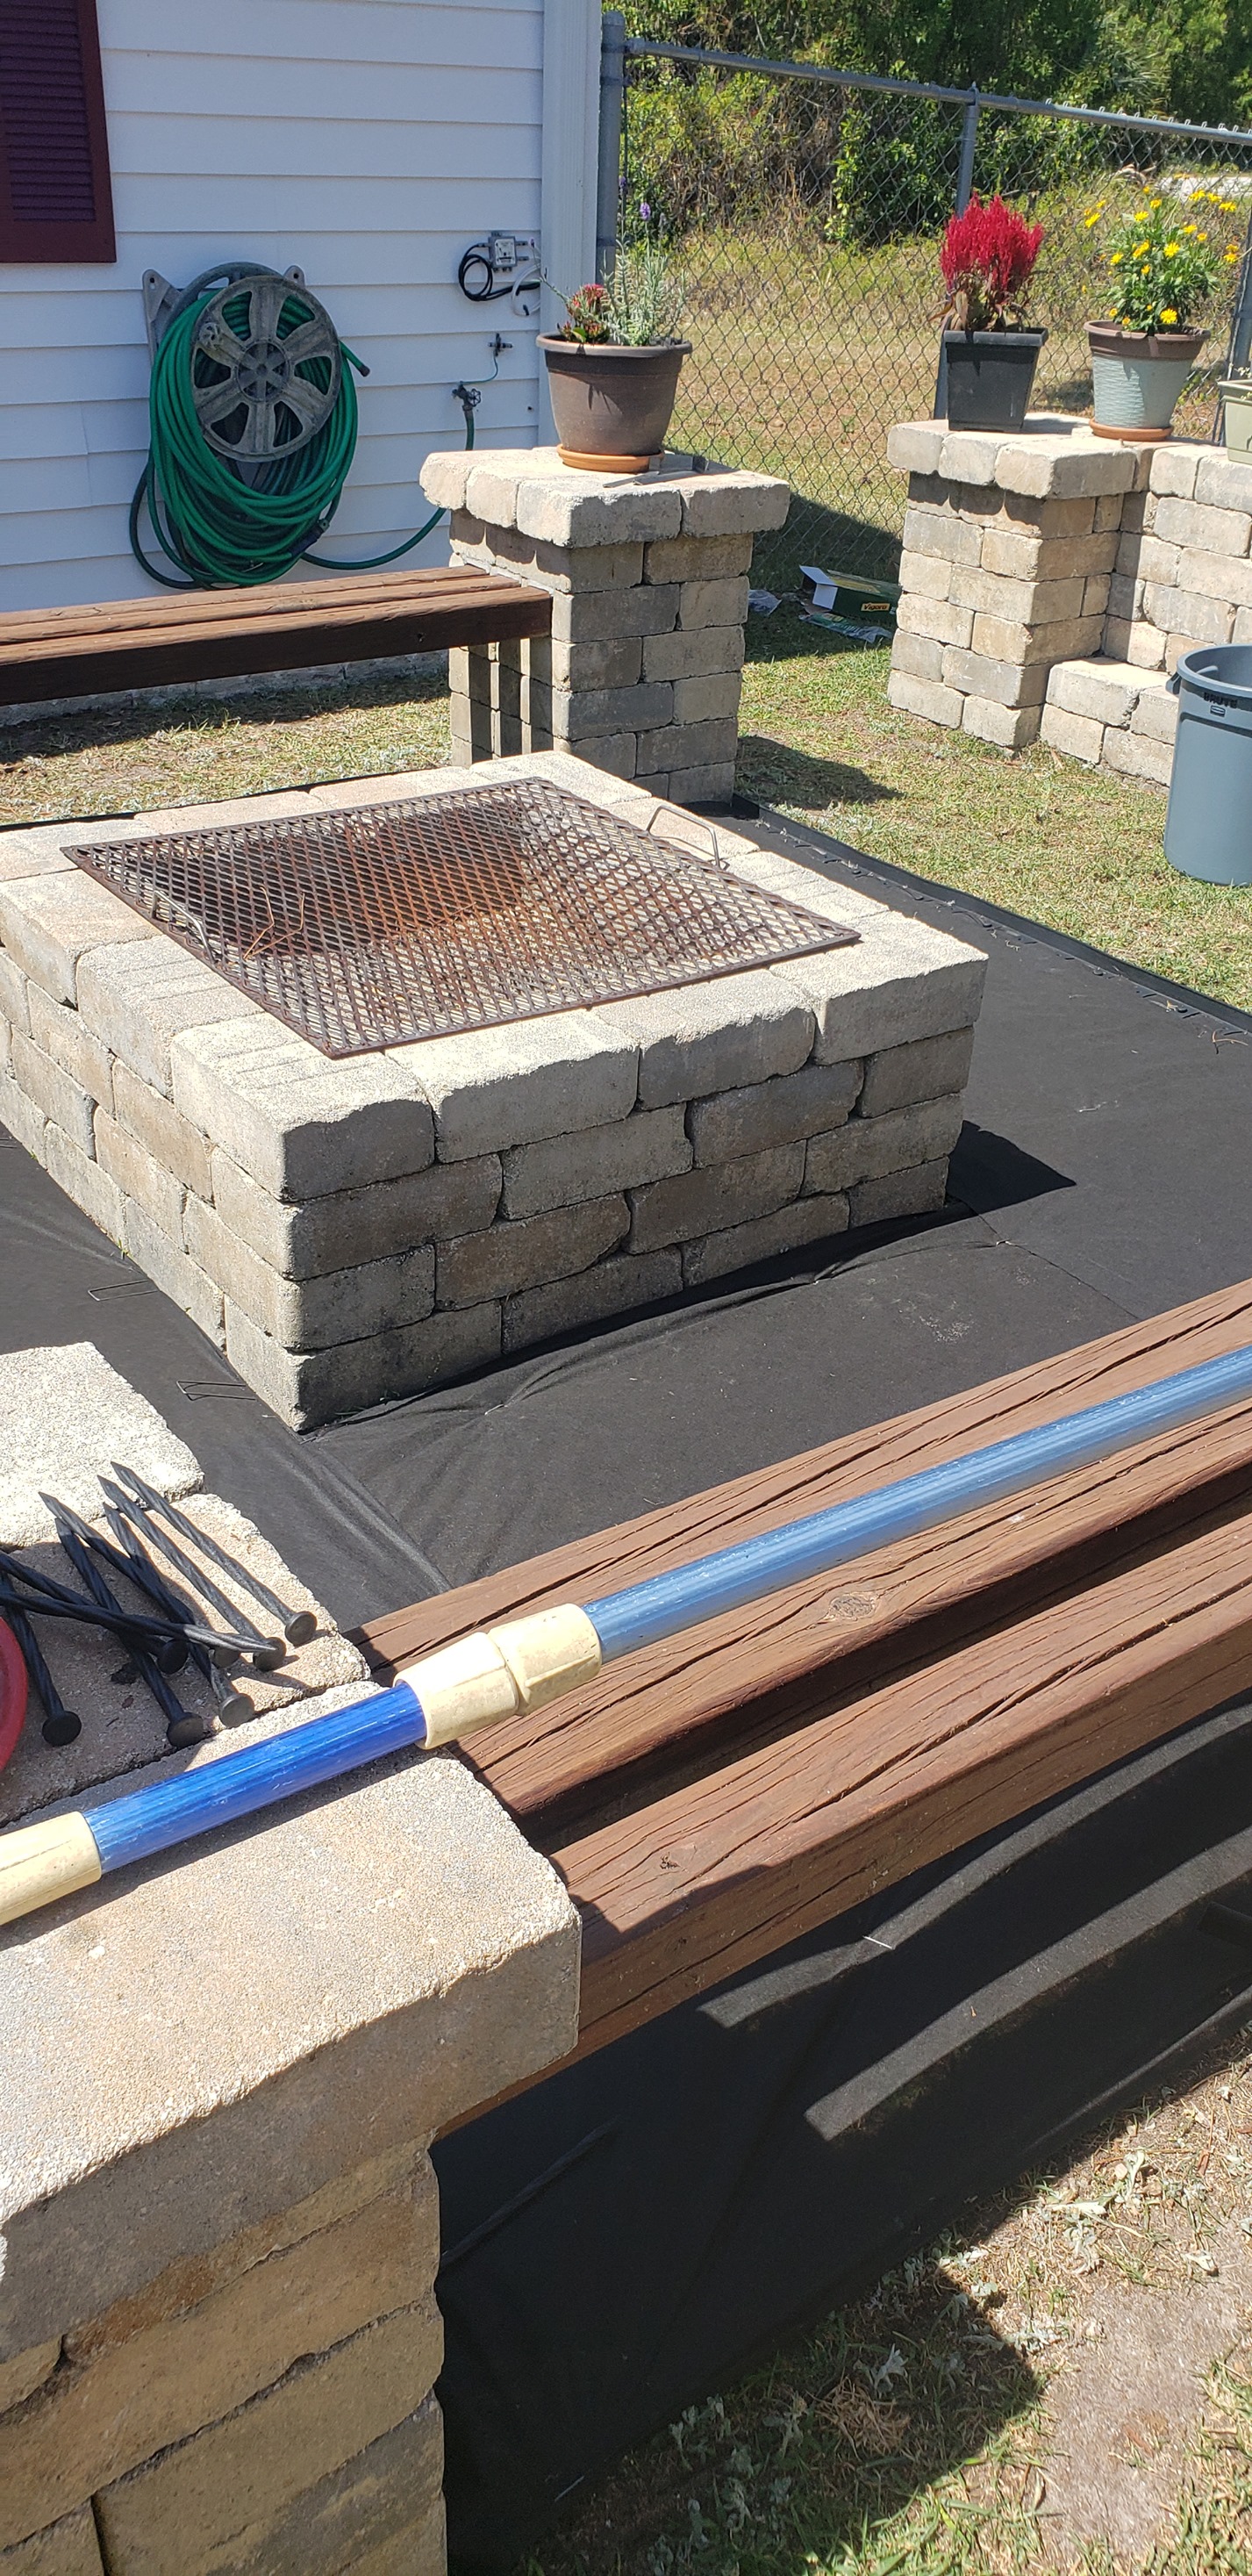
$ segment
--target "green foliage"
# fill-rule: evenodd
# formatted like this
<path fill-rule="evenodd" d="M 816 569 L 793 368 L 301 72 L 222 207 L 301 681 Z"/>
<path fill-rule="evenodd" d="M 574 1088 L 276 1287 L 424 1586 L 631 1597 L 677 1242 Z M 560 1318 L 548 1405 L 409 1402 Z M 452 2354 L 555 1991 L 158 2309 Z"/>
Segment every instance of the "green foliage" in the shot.
<path fill-rule="evenodd" d="M 1111 318 L 1127 330 L 1152 332 L 1185 329 L 1194 323 L 1216 286 L 1223 264 L 1236 265 L 1240 252 L 1232 242 L 1223 243 L 1213 219 L 1238 213 L 1235 202 L 1220 198 L 1216 191 L 1196 191 L 1183 203 L 1176 197 L 1152 196 L 1116 224 L 1105 248 Z M 1085 218 L 1089 229 L 1097 225 L 1104 211 L 1102 206 Z"/>

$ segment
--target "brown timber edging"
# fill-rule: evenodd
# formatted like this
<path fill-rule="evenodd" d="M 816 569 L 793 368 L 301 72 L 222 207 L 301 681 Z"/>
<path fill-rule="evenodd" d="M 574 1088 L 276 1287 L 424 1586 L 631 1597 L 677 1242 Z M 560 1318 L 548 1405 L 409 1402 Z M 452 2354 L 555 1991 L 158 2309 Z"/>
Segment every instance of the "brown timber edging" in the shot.
<path fill-rule="evenodd" d="M 544 1718 L 487 1729 L 472 1745 L 472 1764 L 562 1873 L 585 1919 L 580 2052 L 627 2031 L 1252 1683 L 1252 1406 L 1040 1487 L 1008 1512 L 999 1505 L 775 1596 L 748 1615 L 719 1620 L 626 1659 Z M 556 1598 L 583 1599 L 1252 1341 L 1252 1284 L 1246 1283 L 370 1624 L 361 1642 L 380 1670 L 491 1619 Z"/>

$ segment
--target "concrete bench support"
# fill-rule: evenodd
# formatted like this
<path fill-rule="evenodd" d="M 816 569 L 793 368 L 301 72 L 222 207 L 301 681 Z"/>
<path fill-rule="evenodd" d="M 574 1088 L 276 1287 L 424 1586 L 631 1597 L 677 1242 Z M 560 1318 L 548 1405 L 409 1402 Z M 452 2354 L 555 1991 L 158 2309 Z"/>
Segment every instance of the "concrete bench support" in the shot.
<path fill-rule="evenodd" d="M 766 475 L 711 467 L 694 473 L 690 459 L 669 459 L 658 474 L 640 478 L 592 474 L 564 467 L 553 449 L 431 456 L 422 470 L 423 489 L 451 512 L 453 565 L 506 573 L 553 593 L 552 635 L 455 651 L 450 656 L 454 757 L 462 762 L 556 748 L 681 803 L 726 803 L 733 788 L 749 570 L 754 534 L 783 524 L 789 503 L 788 486 Z"/>

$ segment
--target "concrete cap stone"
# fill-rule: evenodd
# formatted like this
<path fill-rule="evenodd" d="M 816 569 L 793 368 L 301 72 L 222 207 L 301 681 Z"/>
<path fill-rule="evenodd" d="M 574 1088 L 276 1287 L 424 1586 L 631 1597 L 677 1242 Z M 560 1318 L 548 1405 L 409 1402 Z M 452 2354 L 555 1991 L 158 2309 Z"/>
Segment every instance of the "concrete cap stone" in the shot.
<path fill-rule="evenodd" d="M 1008 435 L 993 431 L 951 430 L 943 420 L 896 424 L 888 435 L 888 461 L 900 471 L 939 477 L 955 485 L 995 487 L 1029 498 L 1073 498 L 1138 489 L 1146 477 L 1145 458 L 1152 452 L 1128 443 L 1097 440 L 1086 421 L 1061 415 L 1029 414 L 1023 428 Z"/>
<path fill-rule="evenodd" d="M 810 1054 L 814 1030 L 813 1014 L 799 993 L 780 986 L 768 968 L 724 976 L 710 981 L 598 1006 L 596 1019 L 639 1050 L 639 1101 L 648 1109 L 796 1072 Z"/>
<path fill-rule="evenodd" d="M 0 2223 L 6 2241 L 0 2291 L 0 2358 L 47 2340 L 153 2279 L 171 2260 L 218 2244 L 391 2147 L 428 2137 L 454 2117 L 564 2055 L 577 2039 L 579 1921 L 556 1874 L 455 1756 L 415 1756 L 390 1762 L 111 1879 L 0 1934 L 0 2009 L 6 2034 L 0 2088 Z M 282 1733 L 321 1710 L 371 1695 L 359 1685 L 248 1731 Z M 235 1749 L 227 1736 L 161 1767 L 208 1767 Z"/>
<path fill-rule="evenodd" d="M 767 971 L 782 987 L 804 999 L 817 1016 L 816 1062 L 837 1063 L 972 1024 L 978 1016 L 987 959 L 969 945 L 806 868 L 770 854 L 731 860 L 735 873 L 858 930 L 858 944 L 784 962 Z"/>
<path fill-rule="evenodd" d="M 639 1049 L 629 1033 L 604 1026 L 602 1014 L 577 1009 L 387 1050 L 386 1058 L 432 1105 L 440 1160 L 457 1161 L 625 1118 L 636 1105 Z"/>
<path fill-rule="evenodd" d="M 105 944 L 151 941 L 161 934 L 114 893 L 74 866 L 62 872 L 52 872 L 0 884 L 0 940 L 23 970 L 57 1000 L 76 1001 L 76 962 L 87 951 Z"/>
<path fill-rule="evenodd" d="M 681 535 L 715 538 L 782 526 L 790 502 L 789 486 L 775 477 L 711 464 L 695 472 L 691 457 L 668 453 L 658 469 L 642 475 L 589 472 L 563 465 L 556 448 L 474 450 L 470 456 L 440 454 L 426 459 L 421 478 L 427 497 L 450 509 L 465 509 L 488 528 L 513 530 L 538 542 L 573 547 L 671 540 Z"/>
<path fill-rule="evenodd" d="M 115 1458 L 127 1462 L 159 1491 L 174 1498 L 193 1492 L 202 1482 L 200 1463 L 149 1402 L 120 1376 L 89 1341 L 11 1351 L 0 1369 L 0 1547 L 21 1548 L 55 1540 L 54 1522 L 38 1495 L 45 1488 L 88 1518 L 100 1510 L 99 1473 L 109 1474 Z"/>

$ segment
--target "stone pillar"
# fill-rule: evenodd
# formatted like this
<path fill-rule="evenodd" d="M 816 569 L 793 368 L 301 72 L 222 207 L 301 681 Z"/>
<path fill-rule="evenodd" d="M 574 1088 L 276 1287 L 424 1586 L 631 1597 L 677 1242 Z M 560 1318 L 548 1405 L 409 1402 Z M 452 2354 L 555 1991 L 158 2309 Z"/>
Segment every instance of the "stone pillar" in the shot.
<path fill-rule="evenodd" d="M 1057 663 L 1101 654 L 1126 497 L 1146 491 L 1154 448 L 1097 439 L 1084 420 L 1068 424 L 1045 414 L 1014 434 L 949 430 L 943 421 L 897 425 L 888 438 L 888 459 L 910 477 L 897 627 L 888 692 L 892 705 L 1015 751 L 1038 737 L 1050 672 Z"/>
<path fill-rule="evenodd" d="M 433 455 L 422 469 L 423 490 L 452 513 L 451 561 L 514 575 L 552 591 L 551 637 L 452 652 L 451 658 L 453 758 L 463 762 L 533 751 L 564 750 L 678 803 L 726 803 L 732 795 L 752 541 L 755 533 L 782 526 L 790 500 L 787 485 L 769 476 L 668 458 L 658 472 L 634 478 L 567 469 L 552 448 Z"/>
<path fill-rule="evenodd" d="M 554 1873 L 459 1762 L 428 1760 L 97 1888 L 5 1933 L 0 1950 L 0 2013 L 4 2024 L 0 2314 L 0 2571 L 13 2576 L 442 2576 L 441 2421 L 432 2388 L 441 2363 L 441 2325 L 433 2294 L 439 2240 L 437 2194 L 426 2148 L 441 2126 L 568 2052 L 577 2034 L 579 1924 Z M 197 1764 L 231 1748 L 229 1734 L 197 1752 Z"/>

